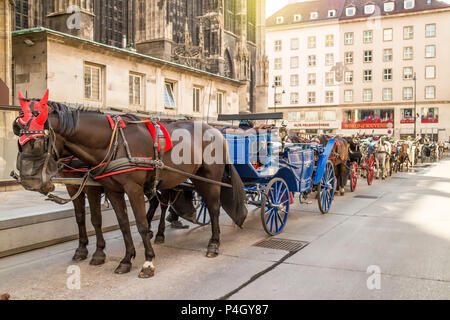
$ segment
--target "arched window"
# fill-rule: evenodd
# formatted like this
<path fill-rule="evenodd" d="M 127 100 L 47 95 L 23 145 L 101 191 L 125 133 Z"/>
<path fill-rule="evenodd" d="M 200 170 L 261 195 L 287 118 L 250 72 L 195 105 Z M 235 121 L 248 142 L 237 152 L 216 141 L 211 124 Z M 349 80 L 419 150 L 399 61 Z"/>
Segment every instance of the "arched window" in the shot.
<path fill-rule="evenodd" d="M 228 50 L 228 48 L 225 53 L 224 69 L 224 76 L 230 78 L 234 78 L 233 62 L 230 54 Z"/>

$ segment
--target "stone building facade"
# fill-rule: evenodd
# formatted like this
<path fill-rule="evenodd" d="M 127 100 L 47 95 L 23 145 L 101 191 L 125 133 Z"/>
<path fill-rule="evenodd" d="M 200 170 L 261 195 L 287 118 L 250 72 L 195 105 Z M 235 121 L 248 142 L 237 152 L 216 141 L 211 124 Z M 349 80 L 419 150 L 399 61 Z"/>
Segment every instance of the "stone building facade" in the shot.
<path fill-rule="evenodd" d="M 265 52 L 265 0 L 134 0 L 130 1 L 118 0 L 16 0 L 15 30 L 37 27 L 44 27 L 94 41 L 122 48 L 128 48 L 137 52 L 182 64 L 245 82 L 247 87 L 247 94 L 242 96 L 240 105 L 246 105 L 241 111 L 262 112 L 266 110 L 268 81 L 267 76 L 268 62 Z"/>

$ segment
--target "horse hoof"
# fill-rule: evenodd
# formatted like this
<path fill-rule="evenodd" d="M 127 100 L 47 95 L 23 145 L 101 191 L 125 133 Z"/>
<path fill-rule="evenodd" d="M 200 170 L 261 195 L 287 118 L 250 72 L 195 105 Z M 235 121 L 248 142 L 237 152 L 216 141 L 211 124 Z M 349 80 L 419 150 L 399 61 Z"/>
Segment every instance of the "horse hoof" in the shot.
<path fill-rule="evenodd" d="M 88 253 L 88 252 L 87 248 L 78 248 L 75 253 L 72 259 L 72 260 L 77 262 L 82 261 L 86 259 L 87 259 Z"/>
<path fill-rule="evenodd" d="M 143 267 L 140 272 L 139 274 L 139 278 L 143 279 L 153 277 L 155 274 L 155 270 L 157 270 L 153 267 L 149 267 L 145 268 Z"/>
<path fill-rule="evenodd" d="M 102 251 L 96 251 L 93 256 L 89 264 L 95 266 L 101 265 L 105 263 L 106 257 L 105 253 Z"/>
<path fill-rule="evenodd" d="M 207 250 L 206 257 L 210 258 L 214 258 L 218 256 L 219 254 L 219 243 L 210 243 Z"/>
<path fill-rule="evenodd" d="M 148 231 L 149 237 L 151 239 L 152 239 L 154 234 L 151 230 Z"/>
<path fill-rule="evenodd" d="M 114 273 L 118 274 L 122 274 L 129 273 L 131 270 L 132 264 L 130 263 L 120 263 L 118 267 L 115 269 Z"/>
<path fill-rule="evenodd" d="M 163 235 L 157 235 L 154 242 L 156 244 L 164 244 L 165 240 L 165 236 Z"/>
<path fill-rule="evenodd" d="M 344 196 L 345 195 L 345 191 L 341 190 L 340 193 L 341 196 Z"/>

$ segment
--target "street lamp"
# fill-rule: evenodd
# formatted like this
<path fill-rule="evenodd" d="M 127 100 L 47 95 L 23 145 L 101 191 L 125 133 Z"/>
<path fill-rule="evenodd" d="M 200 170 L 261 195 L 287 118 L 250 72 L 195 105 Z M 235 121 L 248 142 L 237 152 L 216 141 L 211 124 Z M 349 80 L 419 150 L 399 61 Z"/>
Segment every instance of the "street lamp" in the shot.
<path fill-rule="evenodd" d="M 276 86 L 274 83 L 272 87 L 274 90 L 274 112 L 277 112 L 277 98 L 276 100 L 277 94 L 277 88 L 281 86 Z M 282 94 L 285 94 L 286 93 L 284 89 L 283 88 Z"/>
<path fill-rule="evenodd" d="M 417 124 L 417 79 L 415 71 L 414 74 L 414 78 L 413 76 L 414 84 L 414 140 L 416 139 L 417 135 L 416 122 Z"/>

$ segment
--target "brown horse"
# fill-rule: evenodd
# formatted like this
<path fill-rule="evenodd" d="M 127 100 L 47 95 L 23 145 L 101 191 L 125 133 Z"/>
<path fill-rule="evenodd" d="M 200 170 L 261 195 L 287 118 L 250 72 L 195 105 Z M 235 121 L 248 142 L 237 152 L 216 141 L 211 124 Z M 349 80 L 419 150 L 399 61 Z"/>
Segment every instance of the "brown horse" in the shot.
<path fill-rule="evenodd" d="M 349 171 L 347 167 L 347 163 L 349 159 L 348 142 L 343 138 L 339 136 L 335 136 L 335 143 L 330 156 L 329 160 L 332 162 L 336 178 L 336 190 L 340 192 L 340 196 L 345 194 L 345 190 L 344 188 L 347 182 L 348 178 Z M 326 135 L 321 135 L 319 138 L 321 144 L 325 146 L 327 145 L 328 141 L 331 137 Z"/>
<path fill-rule="evenodd" d="M 115 272 L 124 273 L 131 271 L 131 259 L 136 255 L 125 207 L 124 192 L 128 196 L 145 249 L 145 262 L 138 276 L 145 278 L 153 276 L 155 271 L 153 261 L 155 254 L 150 241 L 149 225 L 146 218 L 145 201 L 145 190 L 150 190 L 155 187 L 160 190 L 171 190 L 187 180 L 186 173 L 202 177 L 192 180 L 196 190 L 203 199 L 208 209 L 211 219 L 212 236 L 208 244 L 207 257 L 217 257 L 220 243 L 219 213 L 221 205 L 237 225 L 242 226 L 247 214 L 245 195 L 242 181 L 233 166 L 227 164 L 227 152 L 223 152 L 219 160 L 211 163 L 205 156 L 205 151 L 213 141 L 227 151 L 227 145 L 221 133 L 204 123 L 197 123 L 193 121 L 181 121 L 167 124 L 165 128 L 169 135 L 182 131 L 173 148 L 164 153 L 161 160 L 166 167 L 157 167 L 156 162 L 152 162 L 154 167 L 137 167 L 134 163 L 129 170 L 120 171 L 120 174 L 108 175 L 99 180 L 116 213 L 125 243 L 126 253 Z M 113 131 L 105 113 L 80 110 L 75 110 L 60 104 L 49 103 L 53 110 L 48 114 L 47 95 L 37 103 L 40 111 L 32 114 L 30 122 L 30 130 L 23 133 L 23 150 L 18 160 L 22 184 L 28 189 L 46 194 L 55 190 L 51 178 L 57 174 L 56 155 L 65 148 L 91 167 L 100 168 L 116 160 L 130 163 L 130 153 L 134 159 L 157 159 L 156 146 L 151 133 L 141 119 L 132 115 L 123 115 L 120 121 L 116 119 Z M 117 131 L 122 122 L 128 125 L 118 135 Z M 192 161 L 178 163 L 180 157 Z M 231 188 L 220 183 L 224 180 Z M 188 148 L 175 148 L 182 144 Z M 174 150 L 183 151 L 182 156 Z M 180 171 L 169 170 L 167 167 L 177 169 Z M 113 132 L 117 133 L 116 140 Z M 162 169 L 162 174 L 157 175 Z"/>
<path fill-rule="evenodd" d="M 400 171 L 403 171 L 403 167 L 405 163 L 407 168 L 407 170 L 411 163 L 408 153 L 408 146 L 406 143 L 402 143 L 400 146 L 400 150 L 398 158 L 398 167 Z"/>

